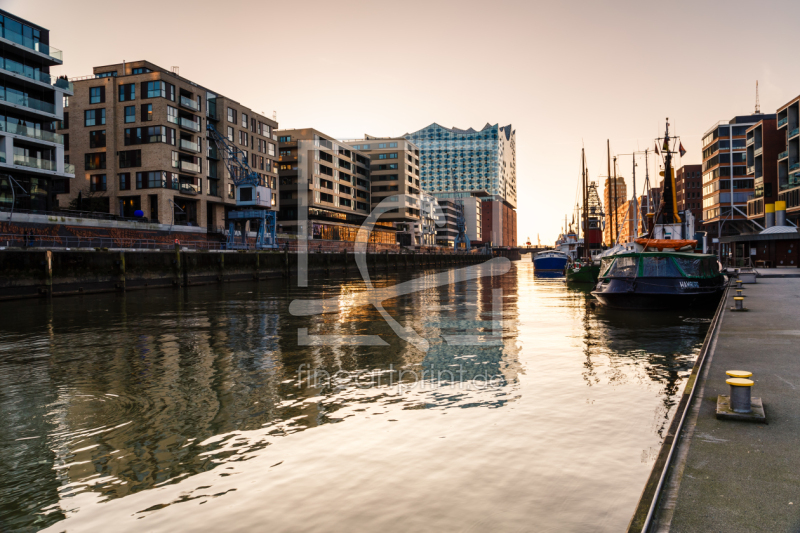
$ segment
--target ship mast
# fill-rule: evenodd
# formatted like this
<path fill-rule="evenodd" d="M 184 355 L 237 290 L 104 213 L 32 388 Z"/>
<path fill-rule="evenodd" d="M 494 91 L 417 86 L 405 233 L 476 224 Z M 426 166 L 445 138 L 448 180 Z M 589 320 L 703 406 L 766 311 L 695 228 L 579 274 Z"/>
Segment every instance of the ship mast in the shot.
<path fill-rule="evenodd" d="M 663 149 L 665 156 L 664 181 L 664 190 L 662 196 L 661 213 L 662 211 L 662 224 L 669 224 L 680 223 L 681 219 L 677 211 L 676 190 L 674 177 L 674 173 L 672 169 L 672 152 L 669 148 L 669 123 L 667 118 L 666 126 Z"/>
<path fill-rule="evenodd" d="M 609 190 L 608 192 L 609 204 L 611 204 L 611 224 L 609 230 L 609 234 L 612 238 L 614 234 L 614 229 L 616 214 L 616 207 L 614 202 L 612 202 L 612 192 Z M 610 164 L 611 166 L 610 149 L 610 142 L 607 138 L 607 181 L 610 182 L 611 178 L 611 171 Z M 611 242 L 611 246 L 614 246 L 615 242 Z"/>
<path fill-rule="evenodd" d="M 584 259 L 588 260 L 590 258 L 589 243 L 588 202 L 588 190 L 585 155 L 585 151 L 582 147 L 582 171 L 583 205 L 582 219 L 584 240 L 583 248 L 584 254 Z"/>
<path fill-rule="evenodd" d="M 614 236 L 614 244 L 616 245 L 619 239 L 619 226 L 617 218 L 618 201 L 617 194 L 618 194 L 617 187 L 617 158 L 615 155 L 613 168 L 614 170 L 613 186 L 614 196 L 614 213 L 616 232 Z"/>
<path fill-rule="evenodd" d="M 638 203 L 636 185 L 635 170 L 636 166 L 635 159 L 635 153 L 632 157 L 633 167 L 632 171 L 633 189 L 633 200 L 634 204 L 633 215 L 633 235 L 632 242 L 634 242 L 638 236 Z"/>

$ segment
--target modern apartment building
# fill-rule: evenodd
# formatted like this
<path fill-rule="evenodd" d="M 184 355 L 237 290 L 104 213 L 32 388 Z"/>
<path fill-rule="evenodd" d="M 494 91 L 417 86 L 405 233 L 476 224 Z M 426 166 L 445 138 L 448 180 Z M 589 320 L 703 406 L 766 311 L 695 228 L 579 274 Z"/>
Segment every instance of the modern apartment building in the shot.
<path fill-rule="evenodd" d="M 747 218 L 765 228 L 765 205 L 774 204 L 778 199 L 779 188 L 778 181 L 778 159 L 785 160 L 788 156 L 787 143 L 785 135 L 777 129 L 777 118 L 761 120 L 747 130 L 746 135 L 746 176 L 754 180 L 754 191 L 747 203 Z"/>
<path fill-rule="evenodd" d="M 151 221 L 167 224 L 199 226 L 214 231 L 224 228 L 227 212 L 236 206 L 234 185 L 216 144 L 208 137 L 207 126 L 212 126 L 233 145 L 243 151 L 252 169 L 259 175 L 262 186 L 270 187 L 272 209 L 279 209 L 276 192 L 277 182 L 277 122 L 179 75 L 146 61 L 137 61 L 93 68 L 94 74 L 74 81 L 75 90 L 66 108 L 62 130 L 66 140 L 67 156 L 77 169 L 77 178 L 71 183 L 66 181 L 59 201 L 63 207 L 98 210 L 124 217 L 135 217 L 138 211 Z"/>
<path fill-rule="evenodd" d="M 718 122 L 705 133 L 702 140 L 703 154 L 702 172 L 703 192 L 703 228 L 718 237 L 722 235 L 739 233 L 747 229 L 747 202 L 754 189 L 754 178 L 748 175 L 746 147 L 746 131 L 760 121 L 774 119 L 776 115 L 754 114 L 745 116 L 737 116 L 728 121 Z"/>
<path fill-rule="evenodd" d="M 617 236 L 620 235 L 622 222 L 626 219 L 627 203 L 627 187 L 623 177 L 608 177 L 605 181 L 603 194 L 604 198 L 603 206 L 605 215 L 605 226 L 603 232 L 603 241 L 606 245 L 611 246 L 617 241 Z"/>
<path fill-rule="evenodd" d="M 74 168 L 65 162 L 65 139 L 57 130 L 57 123 L 64 118 L 63 101 L 73 93 L 73 85 L 66 80 L 50 74 L 50 67 L 63 65 L 63 53 L 50 45 L 50 35 L 48 30 L 0 9 L 0 209 L 12 208 L 39 211 L 48 211 L 54 208 L 54 196 L 62 180 L 72 180 L 76 174 Z"/>
<path fill-rule="evenodd" d="M 482 230 L 483 224 L 482 220 L 484 204 L 491 205 L 489 202 L 481 202 L 479 198 L 472 197 L 462 198 L 457 201 L 462 206 L 462 213 L 465 220 L 466 228 L 466 233 L 471 243 L 475 243 L 482 242 Z M 509 242 L 516 242 L 516 234 L 505 239 Z M 516 211 L 510 210 L 513 215 L 515 221 Z M 513 224 L 514 231 L 516 228 L 516 224 Z"/>
<path fill-rule="evenodd" d="M 675 173 L 677 207 L 680 212 L 691 211 L 695 219 L 696 228 L 699 228 L 702 220 L 702 165 L 696 164 L 694 165 L 685 165 L 677 169 Z"/>
<path fill-rule="evenodd" d="M 778 188 L 777 199 L 786 203 L 786 219 L 795 224 L 800 223 L 800 95 L 779 108 L 777 112 L 777 129 L 781 140 L 785 141 L 784 148 L 778 156 L 778 165 L 777 178 Z"/>
<path fill-rule="evenodd" d="M 441 200 L 476 197 L 482 200 L 481 241 L 498 246 L 516 246 L 517 177 L 516 172 L 516 145 L 515 132 L 510 125 L 503 127 L 487 124 L 479 131 L 472 129 L 446 128 L 434 123 L 418 131 L 406 134 L 405 138 L 419 146 L 420 153 L 422 189 Z"/>
<path fill-rule="evenodd" d="M 458 233 L 457 220 L 459 216 L 463 215 L 463 208 L 460 202 L 452 199 L 438 199 L 438 204 L 444 217 L 444 225 L 437 227 L 436 234 L 436 244 L 440 246 L 453 247 Z"/>
<path fill-rule="evenodd" d="M 278 132 L 279 150 L 280 201 L 281 207 L 278 217 L 278 231 L 284 233 L 301 234 L 306 231 L 309 238 L 338 241 L 355 241 L 358 230 L 369 214 L 371 205 L 370 180 L 370 156 L 315 129 L 314 128 L 283 130 Z M 378 220 L 370 237 L 372 243 L 396 244 L 396 231 L 391 221 Z M 303 204 L 307 207 L 307 227 L 303 227 L 304 221 Z"/>
<path fill-rule="evenodd" d="M 370 157 L 371 209 L 375 209 L 385 198 L 392 198 L 401 204 L 380 216 L 380 220 L 394 223 L 401 230 L 397 237 L 407 236 L 405 240 L 413 241 L 412 235 L 405 229 L 420 219 L 420 149 L 404 138 L 380 138 L 367 135 L 363 140 L 345 141 L 354 149 Z"/>

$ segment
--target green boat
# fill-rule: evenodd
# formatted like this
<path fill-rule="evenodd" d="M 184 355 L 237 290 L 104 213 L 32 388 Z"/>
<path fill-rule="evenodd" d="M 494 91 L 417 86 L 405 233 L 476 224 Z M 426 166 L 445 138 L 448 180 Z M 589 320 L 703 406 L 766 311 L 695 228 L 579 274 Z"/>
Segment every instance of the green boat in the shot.
<path fill-rule="evenodd" d="M 578 283 L 595 284 L 598 279 L 601 264 L 592 262 L 581 262 L 579 261 L 568 264 L 565 270 L 565 275 L 567 283 Z"/>

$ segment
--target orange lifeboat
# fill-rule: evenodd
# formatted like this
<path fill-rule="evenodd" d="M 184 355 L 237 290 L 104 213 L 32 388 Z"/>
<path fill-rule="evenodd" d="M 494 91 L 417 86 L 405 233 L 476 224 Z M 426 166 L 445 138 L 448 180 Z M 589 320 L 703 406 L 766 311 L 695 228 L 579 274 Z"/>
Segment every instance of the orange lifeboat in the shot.
<path fill-rule="evenodd" d="M 697 243 L 697 240 L 681 240 L 659 239 L 652 239 L 640 238 L 635 240 L 636 244 L 639 244 L 647 249 L 659 251 L 669 250 L 678 251 L 690 251 L 694 249 Z"/>

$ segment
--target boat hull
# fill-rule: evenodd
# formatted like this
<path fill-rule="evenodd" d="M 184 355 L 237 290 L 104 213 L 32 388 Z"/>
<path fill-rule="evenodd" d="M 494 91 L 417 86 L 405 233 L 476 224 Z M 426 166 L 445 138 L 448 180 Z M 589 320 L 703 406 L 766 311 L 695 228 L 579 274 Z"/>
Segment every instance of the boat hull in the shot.
<path fill-rule="evenodd" d="M 678 278 L 638 278 L 624 279 L 618 278 L 601 281 L 591 293 L 601 304 L 607 307 L 617 309 L 638 309 L 643 310 L 685 308 L 692 307 L 714 307 L 718 304 L 724 290 L 724 277 L 694 281 Z"/>
<path fill-rule="evenodd" d="M 583 266 L 576 270 L 574 267 L 567 267 L 566 272 L 566 280 L 570 283 L 579 283 L 592 284 L 596 283 L 599 275 L 600 267 L 599 265 L 591 265 L 587 266 Z"/>
<path fill-rule="evenodd" d="M 568 256 L 547 256 L 541 257 L 535 256 L 533 260 L 535 270 L 540 271 L 544 271 L 563 272 L 568 262 Z"/>

